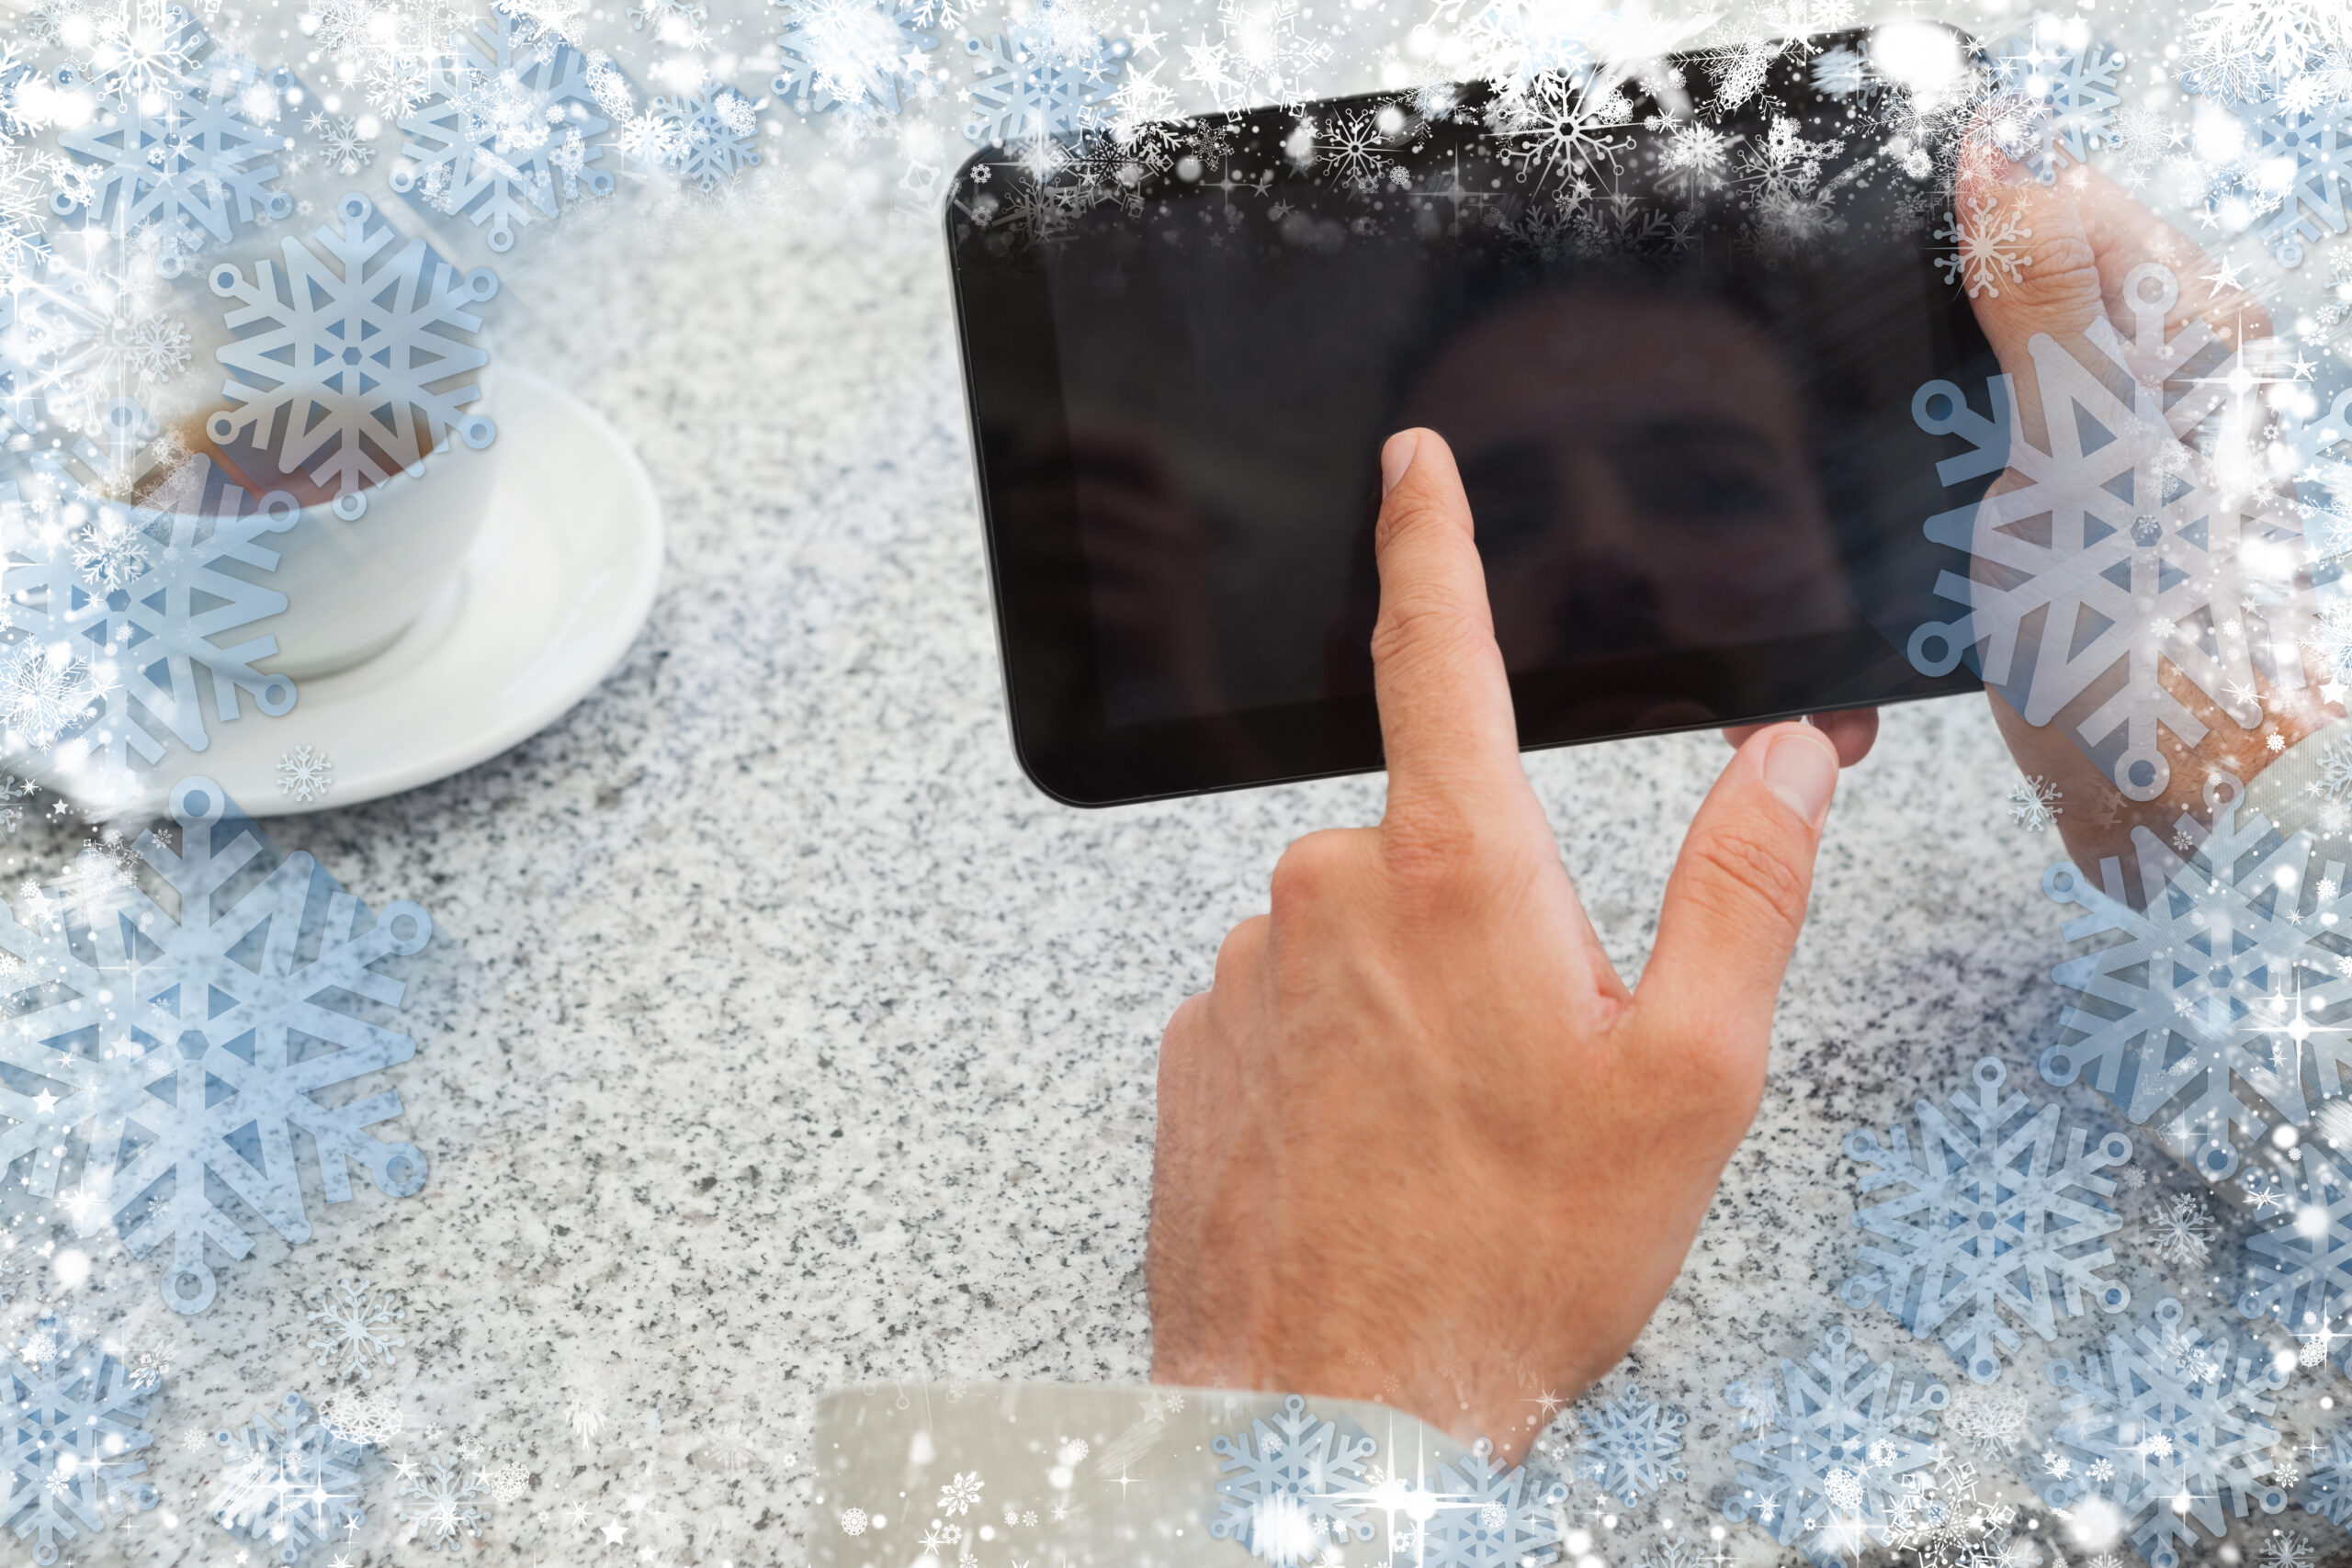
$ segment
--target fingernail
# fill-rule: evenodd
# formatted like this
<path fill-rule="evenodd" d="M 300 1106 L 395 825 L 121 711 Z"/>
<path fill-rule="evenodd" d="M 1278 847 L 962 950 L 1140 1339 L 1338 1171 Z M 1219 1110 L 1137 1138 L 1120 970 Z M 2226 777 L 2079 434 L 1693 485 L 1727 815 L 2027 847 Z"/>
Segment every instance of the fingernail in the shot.
<path fill-rule="evenodd" d="M 1411 466 L 1419 444 L 1418 434 L 1413 431 L 1404 431 L 1392 435 L 1384 446 L 1381 457 L 1384 496 L 1393 490 Z"/>
<path fill-rule="evenodd" d="M 1773 741 L 1763 761 L 1763 775 L 1769 788 L 1809 826 L 1818 827 L 1826 814 L 1837 784 L 1839 766 L 1834 745 L 1816 729 L 1785 732 Z"/>

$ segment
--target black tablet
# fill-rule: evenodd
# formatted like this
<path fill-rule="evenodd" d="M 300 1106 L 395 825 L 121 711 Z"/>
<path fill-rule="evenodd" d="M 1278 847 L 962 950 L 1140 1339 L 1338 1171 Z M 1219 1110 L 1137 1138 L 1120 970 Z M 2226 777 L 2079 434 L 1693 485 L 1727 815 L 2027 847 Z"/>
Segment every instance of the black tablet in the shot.
<path fill-rule="evenodd" d="M 1383 761 L 1367 643 L 1378 604 L 1371 549 L 1380 443 L 1396 428 L 1426 424 L 1448 436 L 1465 479 L 1525 748 L 1786 716 L 1975 689 L 1969 671 L 1923 676 L 1905 655 L 1912 628 L 1947 615 L 1933 588 L 1966 559 L 1925 539 L 1921 522 L 1956 503 L 1935 472 L 1951 445 L 1914 422 L 1914 392 L 1936 378 L 1980 388 L 1998 368 L 1973 320 L 1950 244 L 1948 127 L 1871 69 L 1871 37 L 1858 32 L 1785 47 L 1735 87 L 1720 59 L 1691 59 L 1607 95 L 1566 77 L 1367 96 L 1157 125 L 1069 142 L 989 150 L 959 171 L 946 222 L 1011 720 L 1023 769 L 1057 800 L 1094 806 L 1373 769 Z"/>

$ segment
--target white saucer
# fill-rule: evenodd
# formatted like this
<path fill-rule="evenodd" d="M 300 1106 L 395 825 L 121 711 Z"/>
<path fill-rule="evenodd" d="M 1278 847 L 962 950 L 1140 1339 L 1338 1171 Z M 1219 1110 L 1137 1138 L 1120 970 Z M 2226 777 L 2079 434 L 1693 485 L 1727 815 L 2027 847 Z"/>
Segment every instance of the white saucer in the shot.
<path fill-rule="evenodd" d="M 645 621 L 655 595 L 664 549 L 661 507 L 650 477 L 626 441 L 605 418 L 555 385 L 512 370 L 501 376 L 498 441 L 506 449 L 487 517 L 458 578 L 391 647 L 351 670 L 300 682 L 295 707 L 278 718 L 252 714 L 211 727 L 207 750 L 166 757 L 151 791 L 159 808 L 176 776 L 199 772 L 214 778 L 243 810 L 256 818 L 343 807 L 392 795 L 452 775 L 506 750 L 563 716 L 619 662 Z M 333 769 L 330 788 L 307 803 L 280 791 L 279 760 L 300 746 L 323 755 Z"/>

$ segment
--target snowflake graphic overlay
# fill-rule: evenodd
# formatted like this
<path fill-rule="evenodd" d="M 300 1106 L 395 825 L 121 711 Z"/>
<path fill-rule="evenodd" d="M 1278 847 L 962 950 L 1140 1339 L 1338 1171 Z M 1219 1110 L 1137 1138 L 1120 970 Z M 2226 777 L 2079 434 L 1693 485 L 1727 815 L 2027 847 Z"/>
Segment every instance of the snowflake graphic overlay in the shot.
<path fill-rule="evenodd" d="M 1430 1568 L 1512 1568 L 1552 1561 L 1559 1554 L 1566 1526 L 1563 1509 L 1568 1487 L 1558 1480 L 1538 1474 L 1526 1466 L 1513 1467 L 1493 1461 L 1490 1442 L 1480 1438 L 1470 1455 L 1456 1463 L 1440 1463 L 1433 1489 L 1407 1502 L 1408 1517 L 1417 1517 L 1421 1506 L 1434 1510 L 1409 1531 L 1409 1553 L 1398 1551 L 1395 1559 Z"/>
<path fill-rule="evenodd" d="M 1847 1156 L 1867 1166 L 1859 1183 L 1864 1195 L 1894 1187 L 1897 1194 L 1858 1212 L 1854 1224 L 1876 1239 L 1861 1247 L 1866 1271 L 1846 1281 L 1839 1296 L 1855 1309 L 1880 1301 L 1918 1338 L 1935 1335 L 1974 1382 L 1991 1382 L 2003 1371 L 2002 1349 L 2014 1352 L 2023 1344 L 2011 1317 L 2048 1342 L 2055 1337 L 2057 1310 L 2081 1316 L 2086 1293 L 2106 1312 L 2122 1311 L 2130 1300 L 2125 1286 L 2099 1273 L 2116 1260 L 2106 1240 L 2121 1224 L 2111 1203 L 2115 1183 L 2101 1172 L 2130 1160 L 2131 1141 L 2118 1133 L 2096 1140 L 2080 1124 L 2064 1132 L 2058 1105 L 2036 1106 L 2021 1092 L 2002 1096 L 2007 1067 L 1987 1056 L 1973 1067 L 1973 1089 L 1953 1096 L 1951 1115 L 1929 1100 L 1917 1104 L 1920 1143 L 1915 1155 L 1907 1127 L 1897 1123 L 1883 1147 L 1870 1131 L 1856 1132 L 1844 1141 Z"/>
<path fill-rule="evenodd" d="M 1854 1348 L 1850 1329 L 1835 1324 L 1805 1362 L 1781 1360 L 1781 1384 L 1736 1382 L 1726 1388 L 1725 1402 L 1740 1413 L 1740 1429 L 1755 1434 L 1733 1450 L 1740 1492 L 1723 1505 L 1725 1517 L 1736 1522 L 1756 1521 L 1781 1545 L 1796 1547 L 1818 1568 L 1830 1568 L 1859 1554 L 1871 1540 L 1886 1543 L 1905 1492 L 1906 1478 L 1934 1464 L 1936 1416 L 1950 1400 L 1942 1383 L 1894 1385 L 1894 1371 Z"/>
<path fill-rule="evenodd" d="M 2012 824 L 2035 832 L 2047 830 L 2064 812 L 2063 793 L 2054 783 L 2040 775 L 2030 775 L 2012 786 L 2007 796 Z"/>
<path fill-rule="evenodd" d="M 1207 1527 L 1216 1539 L 1238 1540 L 1256 1556 L 1280 1568 L 1298 1568 L 1332 1544 L 1372 1539 L 1375 1527 L 1363 1517 L 1369 1505 L 1364 1466 L 1377 1447 L 1371 1438 L 1352 1437 L 1307 1410 L 1303 1398 L 1293 1394 L 1278 1416 L 1255 1419 L 1250 1431 L 1215 1437 L 1211 1449 L 1222 1458 L 1225 1478 L 1217 1483 L 1220 1513 Z"/>
<path fill-rule="evenodd" d="M 2145 263 L 2128 276 L 2123 294 L 2137 321 L 2132 346 L 2102 319 L 2086 335 L 2116 367 L 2129 400 L 2045 333 L 2030 339 L 2050 449 L 2019 437 L 2012 378 L 1992 378 L 1992 417 L 1976 413 L 1954 383 L 1929 381 L 1913 398 L 1914 421 L 1931 434 L 1963 436 L 1973 450 L 1937 465 L 1946 486 L 2007 468 L 2010 486 L 1925 521 L 1928 537 L 1974 558 L 1976 580 L 1943 571 L 1935 592 L 1968 607 L 1957 621 L 1922 624 L 1908 639 L 1911 662 L 1924 673 L 1947 674 L 1975 649 L 1987 684 L 2010 688 L 2022 630 L 2030 617 L 2045 617 L 2027 689 L 2015 703 L 2037 728 L 2120 666 L 2123 681 L 2079 727 L 2075 738 L 2132 800 L 2150 800 L 2164 790 L 2170 770 L 2156 739 L 2159 725 L 2193 748 L 2208 728 L 2161 683 L 2160 666 L 2167 663 L 2245 729 L 2262 722 L 2252 689 L 2257 651 L 2274 685 L 2299 691 L 2302 673 L 2286 604 L 2290 580 L 2267 578 L 2245 561 L 2244 545 L 2291 539 L 2301 532 L 2291 506 L 2271 496 L 2226 495 L 2213 460 L 2183 441 L 2222 404 L 2237 359 L 2225 342 L 2199 321 L 2165 339 L 2165 314 L 2179 295 L 2174 274 Z M 2137 353 L 2173 372 L 2165 389 L 2144 385 L 2122 369 Z M 2166 389 L 2190 383 L 2173 401 Z"/>
<path fill-rule="evenodd" d="M 366 1280 L 345 1280 L 335 1288 L 317 1292 L 308 1321 L 321 1325 L 309 1342 L 320 1366 L 336 1365 L 336 1376 L 369 1379 L 379 1362 L 386 1370 L 395 1363 L 397 1348 L 405 1344 L 405 1337 L 390 1331 L 404 1316 L 397 1293 L 390 1290 L 372 1291 Z"/>
<path fill-rule="evenodd" d="M 232 1534 L 273 1546 L 284 1562 L 295 1562 L 302 1551 L 323 1540 L 346 1539 L 366 1523 L 358 1469 L 368 1450 L 317 1419 L 301 1395 L 289 1392 L 280 1401 L 277 1420 L 262 1414 L 242 1429 L 217 1431 L 215 1440 L 227 1458 L 221 1479 L 208 1506 L 214 1519 Z"/>
<path fill-rule="evenodd" d="M 147 1468 L 138 1454 L 153 1441 L 143 1427 L 149 1400 L 161 1391 L 160 1378 L 130 1373 L 119 1359 L 100 1347 L 84 1344 L 71 1326 L 55 1314 L 43 1314 L 29 1337 L 0 1371 L 0 1387 L 9 1408 L 6 1428 L 11 1473 L 6 1519 L 19 1539 L 32 1542 L 34 1561 L 46 1565 L 59 1559 L 61 1542 L 105 1530 L 121 1511 L 152 1509 L 160 1499 L 155 1486 L 133 1483 Z"/>
<path fill-rule="evenodd" d="M 1643 1398 L 1637 1385 L 1630 1382 L 1592 1409 L 1578 1413 L 1585 1435 L 1579 1443 L 1579 1469 L 1631 1507 L 1644 1493 L 1659 1490 L 1668 1479 L 1682 1480 L 1685 1472 L 1673 1461 L 1681 1450 L 1680 1430 L 1687 1419 L 1682 1410 Z"/>
<path fill-rule="evenodd" d="M 403 1540 L 422 1542 L 428 1548 L 458 1547 L 480 1535 L 481 1506 L 488 1496 L 487 1475 L 467 1468 L 458 1461 L 435 1456 L 420 1467 L 403 1460 L 400 1466 L 398 1518 L 407 1528 Z"/>
<path fill-rule="evenodd" d="M 2275 1207 L 2279 1213 L 2244 1239 L 2245 1283 L 2235 1304 L 2249 1318 L 2270 1316 L 2306 1340 L 2306 1350 L 2316 1348 L 2321 1357 L 2340 1337 L 2324 1333 L 2326 1323 L 2352 1299 L 2352 1165 L 2317 1137 L 2301 1140 L 2293 1151 L 2278 1157 L 2292 1178 L 2284 1183 L 2267 1171 L 2250 1170 L 2241 1183 L 2264 1214 Z M 2342 1338 L 2337 1362 L 2352 1371 L 2352 1338 Z"/>
<path fill-rule="evenodd" d="M 657 126 L 656 143 L 661 151 L 656 162 L 703 192 L 712 191 L 744 168 L 760 164 L 762 155 L 752 147 L 756 126 L 752 101 L 729 85 L 707 80 L 696 91 L 673 98 L 655 97 L 650 104 L 651 118 Z"/>
<path fill-rule="evenodd" d="M 2352 1427 L 2340 1427 L 2327 1438 L 2301 1490 L 2302 1508 L 2340 1527 L 2352 1528 Z"/>
<path fill-rule="evenodd" d="M 240 1215 L 252 1212 L 293 1243 L 311 1235 L 292 1135 L 308 1134 L 327 1202 L 348 1201 L 355 1163 L 391 1197 L 412 1196 L 424 1182 L 425 1160 L 415 1145 L 382 1142 L 366 1130 L 401 1112 L 394 1090 L 330 1105 L 313 1097 L 411 1058 L 414 1041 L 368 1021 L 358 1003 L 397 1008 L 405 987 L 375 968 L 383 959 L 420 952 L 433 929 L 421 906 L 398 901 L 374 919 L 305 853 L 282 856 L 209 779 L 183 779 L 171 793 L 180 850 L 142 833 L 133 851 L 176 896 L 175 917 L 94 849 L 80 857 L 77 882 L 53 895 L 34 887 L 19 913 L 0 906 L 0 946 L 42 981 L 41 998 L 0 1041 L 12 1082 L 0 1086 L 0 1109 L 17 1122 L 0 1134 L 0 1162 L 27 1161 L 26 1187 L 39 1197 L 55 1196 L 68 1133 L 85 1131 L 81 1184 L 63 1201 L 85 1236 L 112 1220 L 134 1257 L 174 1243 L 161 1293 L 179 1312 L 202 1312 L 218 1292 L 204 1244 L 242 1258 L 253 1246 Z M 28 1073 L 47 1085 L 34 1095 L 15 1087 Z"/>
<path fill-rule="evenodd" d="M 52 751 L 59 767 L 119 779 L 135 765 L 159 762 L 170 739 L 198 751 L 209 744 L 203 685 L 210 685 L 212 717 L 224 723 L 241 716 L 243 693 L 267 716 L 290 711 L 297 694 L 290 680 L 254 669 L 277 649 L 272 637 L 230 644 L 225 636 L 287 607 L 285 595 L 252 581 L 249 572 L 274 570 L 279 557 L 263 539 L 291 527 L 300 515 L 290 495 L 273 491 L 252 516 L 238 513 L 252 499 L 204 457 L 185 466 L 141 508 L 96 500 L 39 447 L 22 454 L 0 453 L 0 619 L 8 639 L 0 649 L 0 702 L 6 705 L 6 746 L 19 754 Z"/>
<path fill-rule="evenodd" d="M 2004 209 L 1993 197 L 1974 196 L 1959 204 L 1968 216 L 1962 218 L 1948 209 L 1944 225 L 1934 236 L 1949 243 L 1949 253 L 1936 256 L 1936 264 L 1947 278 L 1973 299 L 1981 294 L 1998 298 L 2002 283 L 2017 284 L 2030 260 L 2030 242 L 2032 231 L 2021 225 L 2022 209 L 2013 207 Z"/>
<path fill-rule="evenodd" d="M 2210 1255 L 2213 1220 L 2203 1198 L 2195 1194 L 2177 1194 L 2168 1198 L 2146 1219 L 2143 1228 L 2153 1235 L 2152 1251 L 2162 1261 L 2183 1266 L 2201 1265 Z"/>
<path fill-rule="evenodd" d="M 332 786 L 332 762 L 324 754 L 307 745 L 295 748 L 282 754 L 277 768 L 279 791 L 288 797 L 306 804 L 322 798 Z"/>
<path fill-rule="evenodd" d="M 2153 1568 L 2179 1568 L 2182 1547 L 2195 1547 L 2197 1526 L 2216 1538 L 2252 1507 L 2274 1515 L 2286 1506 L 2284 1490 L 2266 1482 L 2278 1434 L 2267 1418 L 2275 1407 L 2267 1395 L 2285 1383 L 2287 1373 L 2273 1367 L 2267 1348 L 2252 1338 L 2234 1359 L 2227 1337 L 2206 1341 L 2176 1299 L 2165 1298 L 2149 1322 L 2106 1334 L 2107 1353 L 2088 1352 L 2080 1365 L 2060 1359 L 2048 1369 L 2052 1382 L 2064 1392 L 2064 1416 L 2051 1437 L 2051 1478 L 2042 1494 L 2052 1508 L 2070 1509 L 2096 1495 L 2119 1513 L 2122 1533 Z"/>
<path fill-rule="evenodd" d="M 427 101 L 401 118 L 403 162 L 390 175 L 394 191 L 415 194 L 441 212 L 468 215 L 497 254 L 512 249 L 517 227 L 557 215 L 563 202 L 611 194 L 615 182 L 610 172 L 594 167 L 604 150 L 594 140 L 610 128 L 589 86 L 587 58 L 570 44 L 530 28 L 514 8 L 495 4 L 489 17 L 450 34 L 447 54 L 432 66 Z"/>
<path fill-rule="evenodd" d="M 2241 1158 L 2231 1134 L 2258 1137 L 2268 1125 L 2256 1102 L 2296 1126 L 2307 1125 L 2316 1103 L 2341 1096 L 2352 1048 L 2344 1027 L 2317 1022 L 2352 996 L 2338 962 L 2352 943 L 2336 933 L 2352 912 L 2344 866 L 2327 862 L 2303 906 L 2313 866 L 2313 843 L 2304 832 L 2281 839 L 2259 812 L 2242 809 L 2237 782 L 2222 774 L 2209 782 L 2204 795 L 2214 818 L 2210 830 L 2184 815 L 2177 831 L 2191 858 L 2181 862 L 2144 827 L 2132 830 L 2143 879 L 2143 908 L 2128 903 L 2120 860 L 2102 862 L 2100 888 L 2068 863 L 2051 866 L 2042 878 L 2047 897 L 2083 911 L 2062 928 L 2069 942 L 2105 942 L 2052 968 L 2052 977 L 2073 996 L 2060 1018 L 2061 1041 L 2042 1053 L 2041 1073 L 2054 1086 L 2086 1080 L 2135 1125 L 2153 1125 L 2160 1139 L 2211 1182 L 2230 1178 Z"/>
<path fill-rule="evenodd" d="M 1131 47 L 1125 41 L 1095 38 L 1075 50 L 1031 29 L 1016 28 L 1012 32 L 967 39 L 975 75 L 966 93 L 972 112 L 964 130 L 975 143 L 1005 147 L 1107 129 Z"/>
<path fill-rule="evenodd" d="M 228 104 L 192 91 L 160 105 L 153 113 L 138 107 L 103 115 L 89 125 L 59 130 L 58 143 L 83 165 L 56 201 L 61 216 L 84 208 L 92 220 L 122 234 L 155 230 L 163 244 L 164 276 L 177 276 L 181 258 L 209 241 L 228 242 L 241 225 L 283 219 L 294 212 L 293 197 L 267 186 L 281 172 L 272 157 L 291 145 L 289 137 L 253 125 Z"/>
<path fill-rule="evenodd" d="M 2346 196 L 2352 193 L 2352 91 L 2332 100 L 2309 101 L 2281 94 L 2245 106 L 2230 106 L 2245 128 L 2245 150 L 2217 171 L 2209 202 L 2231 231 L 2257 228 L 2260 240 L 2283 266 L 2298 266 L 2306 255 L 2306 241 L 2313 244 L 2347 230 Z"/>
<path fill-rule="evenodd" d="M 777 100 L 801 115 L 834 110 L 897 115 L 900 111 L 902 90 L 911 74 L 920 86 L 933 80 L 917 73 L 912 63 L 939 44 L 916 0 L 792 0 L 786 7 L 786 21 L 776 40 L 783 65 L 771 85 Z"/>
<path fill-rule="evenodd" d="M 2026 164 L 2039 180 L 2047 185 L 2068 162 L 2078 163 L 2104 142 L 2113 122 L 2124 56 L 2096 42 L 2082 17 L 2064 18 L 2044 15 L 2024 31 L 2003 39 L 1988 51 L 1988 63 L 1998 93 L 2011 104 L 2030 107 L 2035 113 L 1987 117 L 1993 139 L 2006 157 Z"/>
<path fill-rule="evenodd" d="M 462 379 L 488 364 L 489 355 L 475 337 L 483 328 L 475 308 L 496 295 L 499 280 L 485 267 L 462 274 L 417 238 L 403 243 L 364 196 L 350 192 L 338 202 L 341 231 L 322 225 L 314 236 L 323 254 L 289 237 L 283 242 L 285 273 L 262 259 L 250 281 L 232 265 L 218 265 L 210 276 L 212 292 L 241 302 L 223 320 L 238 339 L 215 352 L 232 374 L 221 389 L 234 407 L 211 415 L 207 433 L 221 447 L 242 441 L 275 454 L 279 474 L 302 473 L 335 496 L 335 514 L 350 522 L 365 513 L 367 488 L 422 461 L 451 436 L 476 451 L 491 445 L 496 430 L 488 414 L 464 412 L 481 396 L 479 386 Z"/>

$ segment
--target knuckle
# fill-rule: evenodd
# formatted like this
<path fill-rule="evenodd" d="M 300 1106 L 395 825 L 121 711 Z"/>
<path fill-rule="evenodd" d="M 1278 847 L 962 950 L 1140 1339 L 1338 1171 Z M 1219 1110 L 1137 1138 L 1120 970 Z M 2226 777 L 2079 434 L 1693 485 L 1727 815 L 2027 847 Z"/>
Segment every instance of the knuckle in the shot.
<path fill-rule="evenodd" d="M 1692 850 L 1706 874 L 1698 881 L 1702 897 L 1709 893 L 1736 906 L 1731 912 L 1763 927 L 1765 934 L 1790 940 L 1803 924 L 1809 888 L 1808 880 L 1775 836 L 1736 823 L 1711 834 Z"/>
<path fill-rule="evenodd" d="M 1427 529 L 1453 526 L 1453 520 L 1449 509 L 1406 484 L 1390 492 L 1381 509 L 1375 526 L 1374 546 L 1376 555 L 1387 551 L 1400 537 Z"/>
<path fill-rule="evenodd" d="M 1371 640 L 1372 656 L 1376 665 L 1393 665 L 1404 656 L 1442 657 L 1438 650 L 1469 646 L 1481 629 L 1468 607 L 1437 592 L 1384 592 L 1382 607 Z"/>
<path fill-rule="evenodd" d="M 1271 879 L 1271 903 L 1277 918 L 1293 916 L 1327 899 L 1342 874 L 1348 841 L 1343 831 L 1323 830 L 1295 840 L 1278 860 Z"/>
<path fill-rule="evenodd" d="M 1254 968 L 1257 955 L 1263 950 L 1268 917 L 1255 915 L 1234 927 L 1220 943 L 1215 964 L 1212 991 L 1221 988 L 1229 990 L 1242 983 Z M 1185 1011 L 1197 1004 L 1204 1012 L 1209 1005 L 1206 996 L 1190 998 L 1178 1011 L 1177 1020 L 1171 1021 L 1170 1032 L 1184 1017 Z"/>
<path fill-rule="evenodd" d="M 1469 814 L 1441 800 L 1433 800 L 1383 825 L 1383 863 L 1392 886 L 1406 902 L 1451 903 L 1474 883 L 1480 882 L 1491 851 L 1488 840 Z"/>
<path fill-rule="evenodd" d="M 2102 283 L 2095 254 L 2086 240 L 2075 235 L 2064 235 L 2041 243 L 2031 252 L 2031 263 L 2014 282 L 2003 282 L 2004 293 L 2014 290 L 2017 308 L 2037 320 L 2061 316 L 2068 325 L 2078 316 L 2086 326 L 2101 308 Z"/>

